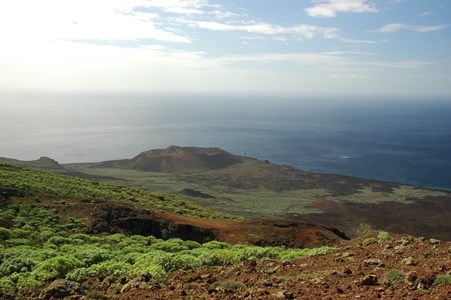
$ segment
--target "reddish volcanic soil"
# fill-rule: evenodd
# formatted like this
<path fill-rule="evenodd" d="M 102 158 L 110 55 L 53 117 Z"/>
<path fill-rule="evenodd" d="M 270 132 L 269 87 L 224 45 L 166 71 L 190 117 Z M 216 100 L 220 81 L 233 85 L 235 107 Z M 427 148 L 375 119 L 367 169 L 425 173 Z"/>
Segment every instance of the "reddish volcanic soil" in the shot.
<path fill-rule="evenodd" d="M 171 273 L 167 284 L 159 284 L 151 280 L 145 279 L 136 281 L 136 286 L 128 291 L 121 286 L 113 286 L 103 290 L 108 299 L 237 299 L 408 299 L 451 299 L 451 285 L 433 285 L 435 278 L 451 273 L 451 243 L 398 236 L 396 240 L 388 241 L 379 241 L 362 247 L 362 239 L 355 239 L 341 242 L 338 249 L 333 253 L 289 261 L 267 259 L 258 261 L 249 261 L 238 266 L 206 267 L 196 270 L 182 270 Z"/>
<path fill-rule="evenodd" d="M 68 206 L 55 204 L 47 205 L 58 211 L 64 219 L 75 217 L 88 224 L 90 233 L 99 233 L 103 232 L 148 235 L 153 235 L 159 238 L 179 237 L 184 239 L 205 242 L 213 239 L 234 244 L 250 244 L 264 246 L 311 247 L 335 244 L 342 239 L 347 237 L 336 229 L 316 225 L 301 221 L 266 220 L 213 220 L 199 219 L 167 213 L 145 210 L 124 204 L 120 204 L 109 201 L 94 203 L 86 203 L 77 199 L 72 199 L 73 205 Z"/>
<path fill-rule="evenodd" d="M 326 245 L 333 245 L 346 236 L 337 231 L 330 228 L 315 225 L 303 222 L 274 220 L 208 220 L 188 218 L 182 216 L 164 213 L 156 213 L 157 216 L 161 217 L 177 224 L 188 224 L 197 227 L 210 229 L 215 233 L 216 239 L 222 241 L 234 244 L 250 244 L 263 246 L 282 245 L 289 247 L 312 247 Z"/>

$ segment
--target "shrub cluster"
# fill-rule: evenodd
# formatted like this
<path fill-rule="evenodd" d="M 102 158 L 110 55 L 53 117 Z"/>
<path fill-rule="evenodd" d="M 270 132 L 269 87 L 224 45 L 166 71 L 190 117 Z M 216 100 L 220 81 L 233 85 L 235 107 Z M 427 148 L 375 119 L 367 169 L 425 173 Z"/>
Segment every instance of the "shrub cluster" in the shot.
<path fill-rule="evenodd" d="M 164 240 L 149 236 L 113 234 L 95 236 L 83 233 L 86 225 L 74 219 L 64 224 L 58 222 L 56 217 L 45 209 L 29 206 L 0 208 L 0 218 L 7 216 L 18 225 L 13 228 L 0 228 L 0 294 L 13 294 L 18 292 L 41 287 L 56 279 L 64 278 L 82 283 L 89 279 L 101 282 L 106 279 L 112 282 L 125 278 L 129 280 L 146 272 L 161 282 L 166 281 L 168 272 L 183 269 L 195 269 L 201 266 L 217 266 L 238 264 L 250 260 L 257 260 L 262 258 L 291 259 L 330 252 L 334 248 L 326 247 L 311 249 L 290 249 L 275 247 L 263 247 L 240 245 L 231 245 L 216 241 L 212 241 L 202 244 L 177 238 Z M 20 244 L 17 240 L 24 240 Z"/>

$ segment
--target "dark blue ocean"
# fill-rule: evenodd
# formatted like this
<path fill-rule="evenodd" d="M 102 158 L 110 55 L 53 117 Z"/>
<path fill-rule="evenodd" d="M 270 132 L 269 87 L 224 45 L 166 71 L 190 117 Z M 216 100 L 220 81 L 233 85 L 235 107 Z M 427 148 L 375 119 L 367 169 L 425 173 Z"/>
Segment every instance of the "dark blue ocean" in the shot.
<path fill-rule="evenodd" d="M 143 151 L 156 148 L 164 148 L 170 145 L 211 147 L 216 146 L 236 154 L 243 154 L 276 163 L 289 165 L 308 171 L 341 174 L 431 187 L 451 189 L 451 101 L 420 99 L 351 99 L 311 99 L 219 96 L 215 97 L 125 96 L 67 96 L 34 98 L 28 95 L 9 102 L 3 101 L 0 113 L 0 156 L 29 160 L 48 155 L 62 163 L 98 161 L 133 157 Z"/>

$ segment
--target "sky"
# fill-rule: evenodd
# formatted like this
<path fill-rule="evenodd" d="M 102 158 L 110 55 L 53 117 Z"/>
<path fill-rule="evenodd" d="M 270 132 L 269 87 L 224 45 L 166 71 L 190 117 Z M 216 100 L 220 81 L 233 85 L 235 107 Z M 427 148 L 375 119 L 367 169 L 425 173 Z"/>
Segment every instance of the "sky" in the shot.
<path fill-rule="evenodd" d="M 130 93 L 142 94 L 159 93 L 301 95 L 327 96 L 346 95 L 370 96 L 441 97 L 451 100 L 451 0 L 228 0 L 224 1 L 206 0 L 0 0 L 0 94 L 45 92 L 50 93 Z"/>

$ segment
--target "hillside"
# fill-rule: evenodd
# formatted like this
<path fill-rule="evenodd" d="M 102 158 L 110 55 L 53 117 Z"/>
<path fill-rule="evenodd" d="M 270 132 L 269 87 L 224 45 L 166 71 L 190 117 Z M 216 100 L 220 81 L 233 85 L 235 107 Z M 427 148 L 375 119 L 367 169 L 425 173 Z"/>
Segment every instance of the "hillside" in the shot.
<path fill-rule="evenodd" d="M 191 171 L 195 170 L 202 171 L 224 168 L 237 164 L 242 163 L 243 159 L 218 148 L 179 147 L 175 146 L 171 146 L 166 149 L 161 149 L 146 151 L 129 160 L 110 161 L 101 163 L 97 167 L 104 168 L 119 168 L 140 170 L 145 171 L 162 172 Z"/>
<path fill-rule="evenodd" d="M 357 236 L 370 229 L 383 230 L 406 234 L 451 240 L 451 192 L 382 181 L 370 180 L 333 174 L 312 173 L 262 160 L 234 155 L 216 148 L 172 147 L 165 149 L 147 151 L 130 160 L 125 160 L 97 163 L 63 165 L 69 171 L 83 173 L 87 176 L 97 176 L 100 180 L 153 190 L 166 191 L 188 199 L 204 207 L 248 218 L 263 218 L 310 222 L 340 229 L 349 236 Z"/>
<path fill-rule="evenodd" d="M 212 210 L 175 195 L 26 168 L 8 163 L 0 163 L 0 299 L 178 299 L 183 298 L 208 299 L 260 299 L 347 298 L 351 297 L 370 298 L 416 299 L 421 298 L 448 299 L 451 294 L 451 263 L 449 257 L 450 242 L 370 231 L 364 236 L 348 241 L 345 235 L 336 229 L 299 221 L 260 219 L 245 219 Z"/>

